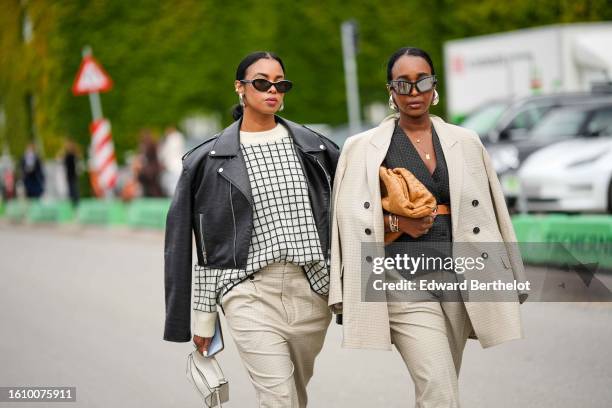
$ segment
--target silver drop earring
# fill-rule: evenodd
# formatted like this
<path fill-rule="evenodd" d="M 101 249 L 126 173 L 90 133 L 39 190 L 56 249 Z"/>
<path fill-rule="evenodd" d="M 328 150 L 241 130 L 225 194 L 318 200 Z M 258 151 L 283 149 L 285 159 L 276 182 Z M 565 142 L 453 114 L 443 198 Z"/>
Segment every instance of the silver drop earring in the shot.
<path fill-rule="evenodd" d="M 389 103 L 388 101 L 389 107 L 392 111 L 397 112 L 398 110 L 398 108 L 396 104 L 393 99 L 392 94 L 390 94 L 389 99 Z"/>
<path fill-rule="evenodd" d="M 438 105 L 439 101 L 439 95 L 437 91 L 438 90 L 434 90 L 434 95 L 432 103 L 433 106 Z"/>
<path fill-rule="evenodd" d="M 239 100 L 240 106 L 245 107 L 244 99 L 243 98 L 243 94 L 240 94 L 239 92 Z"/>
<path fill-rule="evenodd" d="M 284 109 L 284 100 L 281 104 L 280 109 L 279 107 L 279 111 L 283 111 Z"/>

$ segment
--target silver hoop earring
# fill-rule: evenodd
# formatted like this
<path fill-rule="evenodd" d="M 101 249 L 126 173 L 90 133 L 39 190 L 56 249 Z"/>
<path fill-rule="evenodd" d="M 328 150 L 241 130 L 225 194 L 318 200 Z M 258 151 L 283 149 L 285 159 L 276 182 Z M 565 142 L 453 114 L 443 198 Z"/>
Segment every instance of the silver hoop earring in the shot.
<path fill-rule="evenodd" d="M 284 109 L 284 100 L 281 104 L 280 109 L 279 107 L 279 111 L 283 111 Z"/>
<path fill-rule="evenodd" d="M 398 108 L 396 104 L 393 99 L 392 94 L 390 94 L 389 99 L 389 100 L 388 104 L 390 109 L 395 112 L 398 112 Z"/>
<path fill-rule="evenodd" d="M 437 91 L 438 90 L 434 90 L 434 95 L 432 103 L 433 106 L 438 105 L 439 101 L 439 95 Z"/>
<path fill-rule="evenodd" d="M 244 109 L 245 105 L 243 95 L 244 94 L 239 94 L 239 99 L 240 107 L 241 105 Z"/>

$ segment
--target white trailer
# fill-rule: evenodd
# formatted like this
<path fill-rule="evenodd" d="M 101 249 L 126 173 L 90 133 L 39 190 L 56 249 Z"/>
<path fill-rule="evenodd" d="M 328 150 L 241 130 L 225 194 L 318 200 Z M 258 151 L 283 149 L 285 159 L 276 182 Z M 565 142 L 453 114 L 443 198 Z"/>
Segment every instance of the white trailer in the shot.
<path fill-rule="evenodd" d="M 554 25 L 449 41 L 444 44 L 444 53 L 447 111 L 450 119 L 460 117 L 490 101 L 516 98 L 538 94 L 548 94 L 557 92 L 588 91 L 594 82 L 609 81 L 612 77 L 612 22 Z"/>

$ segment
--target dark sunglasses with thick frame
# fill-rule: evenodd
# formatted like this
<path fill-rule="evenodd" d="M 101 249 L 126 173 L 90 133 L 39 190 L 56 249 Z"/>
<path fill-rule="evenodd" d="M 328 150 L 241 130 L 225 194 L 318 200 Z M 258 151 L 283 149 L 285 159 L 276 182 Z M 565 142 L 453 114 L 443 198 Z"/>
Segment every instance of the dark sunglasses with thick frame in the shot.
<path fill-rule="evenodd" d="M 291 81 L 287 80 L 282 80 L 275 82 L 271 82 L 263 78 L 259 78 L 251 80 L 240 80 L 240 82 L 244 84 L 251 83 L 255 89 L 261 92 L 267 92 L 273 85 L 278 93 L 286 93 L 291 90 L 293 85 Z"/>
<path fill-rule="evenodd" d="M 416 88 L 417 92 L 422 93 L 427 92 L 433 89 L 437 82 L 435 75 L 432 75 L 421 78 L 414 82 L 409 81 L 405 80 L 393 80 L 388 83 L 388 88 L 394 90 L 397 94 L 404 95 L 411 95 L 413 87 Z"/>

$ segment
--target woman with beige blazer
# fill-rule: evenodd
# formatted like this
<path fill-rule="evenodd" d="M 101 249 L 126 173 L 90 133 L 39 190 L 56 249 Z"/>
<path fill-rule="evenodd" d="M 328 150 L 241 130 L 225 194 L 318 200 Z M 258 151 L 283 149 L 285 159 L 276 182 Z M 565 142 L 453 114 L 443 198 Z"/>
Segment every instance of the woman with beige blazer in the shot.
<path fill-rule="evenodd" d="M 378 127 L 348 138 L 343 148 L 335 175 L 333 199 L 331 274 L 329 305 L 342 315 L 343 346 L 349 348 L 391 349 L 391 344 L 395 344 L 415 381 L 416 407 L 459 407 L 458 378 L 463 350 L 468 337 L 477 338 L 484 349 L 523 336 L 519 306 L 527 297 L 523 263 L 516 245 L 516 238 L 498 179 L 486 151 L 475 132 L 449 124 L 429 113 L 429 107 L 438 100 L 434 67 L 428 53 L 416 48 L 402 48 L 390 57 L 387 70 L 390 107 L 397 112 L 386 118 Z M 398 241 L 412 257 L 411 245 L 428 243 L 449 244 L 453 257 L 467 254 L 479 259 L 484 269 L 458 272 L 455 268 L 451 276 L 458 281 L 500 282 L 504 289 L 498 287 L 454 289 L 455 299 L 451 301 L 441 296 L 442 292 L 434 289 L 416 291 L 420 297 L 405 301 L 388 290 L 372 295 L 379 288 L 372 284 L 381 277 L 375 270 L 376 261 L 390 255 L 389 246 L 384 246 L 384 234 L 394 229 L 404 233 Z M 450 210 L 420 218 L 408 218 L 385 213 L 382 208 L 379 167 L 386 164 L 388 168 L 404 167 L 411 171 L 435 196 L 439 207 Z"/>

